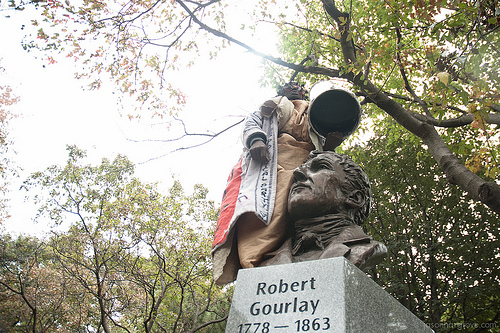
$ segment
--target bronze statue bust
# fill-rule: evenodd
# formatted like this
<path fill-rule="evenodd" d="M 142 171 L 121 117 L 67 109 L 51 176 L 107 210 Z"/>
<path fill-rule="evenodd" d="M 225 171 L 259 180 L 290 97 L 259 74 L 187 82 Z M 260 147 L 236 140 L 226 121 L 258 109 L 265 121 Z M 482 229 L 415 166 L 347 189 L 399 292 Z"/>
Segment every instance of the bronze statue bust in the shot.
<path fill-rule="evenodd" d="M 372 240 L 370 236 L 366 235 L 360 227 L 366 220 L 370 211 L 371 195 L 370 183 L 366 174 L 358 165 L 347 156 L 331 152 L 323 152 L 313 151 L 302 165 L 294 170 L 293 180 L 288 199 L 288 213 L 293 225 L 290 235 L 283 245 L 276 251 L 268 255 L 262 266 L 305 261 L 341 256 L 345 257 L 363 271 L 372 268 L 384 258 L 387 253 L 387 248 L 382 243 Z"/>

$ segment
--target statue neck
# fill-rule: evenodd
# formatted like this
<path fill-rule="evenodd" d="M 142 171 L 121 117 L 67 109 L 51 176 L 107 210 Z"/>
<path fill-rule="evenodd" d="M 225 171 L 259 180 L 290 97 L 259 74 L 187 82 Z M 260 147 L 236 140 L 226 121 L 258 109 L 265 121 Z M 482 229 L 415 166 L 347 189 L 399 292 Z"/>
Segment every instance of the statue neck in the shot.
<path fill-rule="evenodd" d="M 334 238 L 340 234 L 345 227 L 355 224 L 347 214 L 339 213 L 341 214 L 331 214 L 319 217 L 298 220 L 294 223 L 295 227 L 295 236 L 292 251 L 294 255 L 309 249 L 314 248 L 322 250 L 331 243 Z"/>

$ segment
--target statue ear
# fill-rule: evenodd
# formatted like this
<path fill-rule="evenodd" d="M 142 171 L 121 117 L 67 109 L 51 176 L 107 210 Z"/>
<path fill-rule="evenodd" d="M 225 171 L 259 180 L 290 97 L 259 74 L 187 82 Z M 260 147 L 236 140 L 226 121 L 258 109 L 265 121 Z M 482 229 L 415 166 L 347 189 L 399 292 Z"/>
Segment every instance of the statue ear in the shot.
<path fill-rule="evenodd" d="M 355 190 L 350 193 L 347 197 L 345 202 L 348 208 L 355 209 L 363 206 L 365 202 L 366 199 L 364 193 L 360 190 Z"/>

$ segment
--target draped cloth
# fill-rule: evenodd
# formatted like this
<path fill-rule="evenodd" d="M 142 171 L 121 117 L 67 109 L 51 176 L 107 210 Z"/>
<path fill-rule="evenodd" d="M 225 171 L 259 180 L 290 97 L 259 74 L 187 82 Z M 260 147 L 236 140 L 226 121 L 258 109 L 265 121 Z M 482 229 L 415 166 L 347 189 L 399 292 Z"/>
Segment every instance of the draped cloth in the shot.
<path fill-rule="evenodd" d="M 267 105 L 275 105 L 273 112 L 267 114 L 257 111 L 247 117 L 243 134 L 243 141 L 246 148 L 241 158 L 231 171 L 223 197 L 212 248 L 214 279 L 218 284 L 225 284 L 234 281 L 239 268 L 249 268 L 259 266 L 265 254 L 276 250 L 284 241 L 290 228 L 287 219 L 287 202 L 289 189 L 291 185 L 294 169 L 302 164 L 312 149 L 321 149 L 320 138 L 311 131 L 308 115 L 308 103 L 304 101 L 289 101 L 284 97 L 278 97 Z M 257 162 L 251 158 L 248 149 L 255 138 L 261 138 L 267 144 L 270 159 L 268 163 Z"/>

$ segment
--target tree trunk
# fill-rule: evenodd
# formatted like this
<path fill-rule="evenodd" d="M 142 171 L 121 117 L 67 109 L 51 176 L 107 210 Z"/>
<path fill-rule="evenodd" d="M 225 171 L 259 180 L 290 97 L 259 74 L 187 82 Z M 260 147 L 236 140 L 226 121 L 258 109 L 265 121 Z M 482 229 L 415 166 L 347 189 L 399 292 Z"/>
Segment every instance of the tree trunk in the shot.
<path fill-rule="evenodd" d="M 100 310 L 101 324 L 103 328 L 103 330 L 107 333 L 111 333 L 108 323 L 106 310 L 105 305 L 103 287 L 101 282 L 98 282 L 98 301 Z"/>

